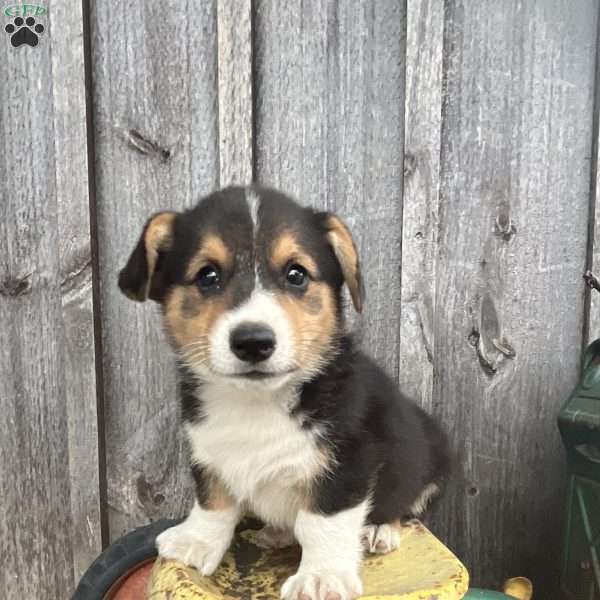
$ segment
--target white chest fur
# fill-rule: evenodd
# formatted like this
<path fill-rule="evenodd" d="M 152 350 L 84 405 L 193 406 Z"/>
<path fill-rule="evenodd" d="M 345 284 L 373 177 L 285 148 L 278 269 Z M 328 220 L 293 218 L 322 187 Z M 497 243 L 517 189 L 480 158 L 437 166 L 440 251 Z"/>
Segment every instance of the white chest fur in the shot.
<path fill-rule="evenodd" d="M 200 423 L 186 426 L 194 461 L 215 470 L 240 504 L 244 504 L 266 522 L 281 527 L 292 527 L 298 511 L 306 500 L 307 485 L 323 467 L 323 455 L 316 446 L 314 434 L 302 429 L 297 419 L 289 415 L 288 408 L 294 404 L 293 390 L 272 391 L 253 384 L 250 389 L 222 384 L 210 384 L 202 388 L 201 397 L 205 417 Z"/>

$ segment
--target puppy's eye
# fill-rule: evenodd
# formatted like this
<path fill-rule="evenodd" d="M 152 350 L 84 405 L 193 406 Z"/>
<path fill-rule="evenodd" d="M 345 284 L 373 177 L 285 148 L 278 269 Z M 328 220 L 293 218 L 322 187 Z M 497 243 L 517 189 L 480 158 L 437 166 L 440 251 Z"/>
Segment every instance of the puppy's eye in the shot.
<path fill-rule="evenodd" d="M 201 290 L 207 290 L 212 289 L 219 285 L 221 278 L 219 270 L 215 267 L 211 265 L 208 265 L 200 269 L 196 277 L 196 282 Z"/>
<path fill-rule="evenodd" d="M 286 279 L 287 283 L 292 286 L 298 288 L 303 288 L 307 286 L 309 278 L 308 274 L 305 268 L 300 265 L 296 264 L 292 264 L 287 268 Z"/>

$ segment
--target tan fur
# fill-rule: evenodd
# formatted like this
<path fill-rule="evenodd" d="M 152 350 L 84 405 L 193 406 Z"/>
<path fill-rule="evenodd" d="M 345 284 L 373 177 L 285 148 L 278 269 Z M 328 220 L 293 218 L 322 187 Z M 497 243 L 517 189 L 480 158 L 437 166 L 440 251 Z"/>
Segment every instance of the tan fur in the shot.
<path fill-rule="evenodd" d="M 296 348 L 296 362 L 299 367 L 305 369 L 318 369 L 320 360 L 330 347 L 337 332 L 338 326 L 334 296 L 330 287 L 324 283 L 311 281 L 303 297 L 296 297 L 288 293 L 277 292 L 277 299 L 288 316 L 293 332 Z"/>
<path fill-rule="evenodd" d="M 334 299 L 330 287 L 322 282 L 311 280 L 304 295 L 299 297 L 283 292 L 277 292 L 277 298 L 287 315 L 292 326 L 296 347 L 296 362 L 300 368 L 316 368 L 320 358 L 330 346 L 337 329 L 337 319 Z M 305 268 L 314 279 L 319 277 L 318 267 L 312 257 L 303 249 L 293 231 L 286 230 L 275 239 L 271 245 L 269 257 L 269 263 L 273 269 L 280 270 L 290 263 L 297 263 Z"/>
<path fill-rule="evenodd" d="M 165 300 L 165 326 L 172 345 L 186 356 L 194 358 L 194 362 L 201 363 L 207 360 L 209 355 L 208 338 L 217 319 L 230 308 L 229 294 L 225 294 L 208 298 L 203 296 L 196 286 L 192 283 L 199 270 L 204 266 L 211 263 L 224 268 L 229 268 L 233 261 L 233 256 L 221 238 L 215 235 L 209 235 L 204 237 L 196 255 L 191 259 L 186 272 L 186 277 L 191 284 L 174 287 Z"/>
<path fill-rule="evenodd" d="M 432 498 L 436 496 L 439 493 L 440 489 L 438 485 L 434 483 L 430 483 L 424 488 L 418 498 L 415 500 L 410 508 L 412 513 L 417 516 L 423 513 L 429 504 Z"/>
<path fill-rule="evenodd" d="M 201 245 L 196 255 L 191 259 L 186 272 L 186 278 L 191 281 L 203 266 L 211 263 L 222 268 L 229 268 L 233 261 L 233 256 L 221 238 L 215 235 L 209 235 L 203 238 Z"/>
<path fill-rule="evenodd" d="M 284 231 L 279 237 L 275 239 L 271 246 L 269 261 L 274 270 L 278 271 L 284 268 L 288 264 L 293 262 L 301 265 L 314 277 L 318 277 L 319 273 L 315 262 L 301 247 L 294 233 L 290 231 Z"/>
<path fill-rule="evenodd" d="M 236 502 L 229 492 L 225 485 L 216 474 L 212 474 L 208 479 L 207 484 L 209 486 L 208 493 L 208 498 L 205 507 L 210 510 L 220 511 L 232 507 Z"/>
<path fill-rule="evenodd" d="M 196 364 L 207 363 L 210 354 L 209 339 L 214 326 L 218 319 L 232 307 L 229 293 L 207 297 L 192 283 L 199 270 L 209 262 L 226 269 L 231 267 L 234 257 L 222 239 L 214 234 L 204 238 L 201 245 L 187 267 L 186 278 L 190 283 L 172 288 L 164 300 L 165 327 L 172 345 L 187 360 Z M 295 345 L 295 361 L 298 367 L 305 370 L 318 370 L 338 331 L 338 318 L 332 289 L 325 283 L 311 279 L 303 296 L 299 297 L 284 291 L 274 292 L 291 323 Z M 281 234 L 270 247 L 269 262 L 273 268 L 280 269 L 290 262 L 297 262 L 308 270 L 311 276 L 318 278 L 319 273 L 315 262 L 302 247 L 294 233 L 288 230 Z M 174 215 L 165 213 L 153 220 L 147 230 L 146 236 L 148 248 L 157 248 L 168 241 Z M 347 230 L 340 224 L 346 238 L 337 230 L 330 232 L 344 261 L 348 262 L 347 255 L 354 246 Z M 157 251 L 151 265 L 156 263 Z M 358 260 L 354 253 L 354 261 Z"/>
<path fill-rule="evenodd" d="M 174 287 L 165 300 L 165 327 L 170 340 L 171 344 L 185 356 L 189 358 L 193 357 L 195 363 L 202 363 L 208 359 L 209 351 L 209 345 L 208 338 L 217 319 L 230 308 L 229 294 L 225 294 L 208 298 L 203 297 L 195 285 L 190 285 Z"/>
<path fill-rule="evenodd" d="M 362 281 L 361 277 L 358 253 L 350 232 L 344 223 L 336 216 L 330 215 L 327 220 L 327 238 L 339 262 L 355 308 L 359 313 L 362 309 L 363 297 Z"/>
<path fill-rule="evenodd" d="M 172 238 L 172 229 L 176 214 L 172 212 L 163 212 L 154 216 L 148 224 L 144 233 L 144 244 L 146 252 L 147 268 L 147 276 L 146 285 L 140 297 L 136 297 L 133 299 L 144 301 L 147 299 L 150 292 L 152 277 L 154 273 L 158 256 L 159 250 L 168 250 L 170 246 Z"/>

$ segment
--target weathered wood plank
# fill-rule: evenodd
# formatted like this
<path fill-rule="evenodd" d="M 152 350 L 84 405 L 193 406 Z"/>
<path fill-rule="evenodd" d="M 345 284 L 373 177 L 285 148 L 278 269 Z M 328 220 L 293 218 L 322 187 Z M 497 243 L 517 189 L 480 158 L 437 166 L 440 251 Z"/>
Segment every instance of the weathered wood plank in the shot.
<path fill-rule="evenodd" d="M 591 165 L 589 225 L 587 268 L 592 270 L 596 277 L 600 276 L 600 207 L 598 201 L 598 197 L 600 193 L 600 156 L 599 152 L 600 146 L 600 28 L 599 26 L 596 53 L 596 87 L 594 113 L 595 118 L 592 131 L 593 141 L 591 156 Z M 584 348 L 589 343 L 600 337 L 600 295 L 598 291 L 587 289 L 585 306 L 586 314 L 586 327 L 584 333 Z"/>
<path fill-rule="evenodd" d="M 294 194 L 303 203 L 336 211 L 348 222 L 360 247 L 367 294 L 366 312 L 359 324 L 366 345 L 396 376 L 398 366 L 403 123 L 405 28 L 404 4 L 401 0 L 375 3 L 321 1 L 317 2 L 275 2 L 258 0 L 255 4 L 254 33 L 255 45 L 256 179 Z"/>
<path fill-rule="evenodd" d="M 46 28 L 37 47 L 12 47 L 6 38 L 0 46 L 0 71 L 2 78 L 0 109 L 0 343 L 0 404 L 3 416 L 0 422 L 0 510 L 5 517 L 0 521 L 0 552 L 3 562 L 0 572 L 0 597 L 65 598 L 71 594 L 76 580 L 100 549 L 100 513 L 98 487 L 98 460 L 88 200 L 84 76 L 81 4 L 69 7 L 57 2 L 49 6 L 49 14 L 37 18 Z M 50 36 L 53 24 L 62 35 Z"/>
<path fill-rule="evenodd" d="M 122 2 L 114 1 L 95 3 L 92 15 L 97 187 L 104 360 L 106 450 L 110 536 L 114 538 L 135 526 L 160 516 L 183 514 L 193 491 L 187 469 L 187 449 L 177 432 L 179 422 L 175 386 L 174 361 L 166 345 L 156 305 L 133 303 L 120 294 L 116 284 L 118 270 L 123 266 L 140 233 L 142 225 L 152 212 L 166 208 L 179 209 L 192 205 L 201 196 L 219 185 L 217 1 L 183 4 L 175 0 L 140 4 L 135 19 L 123 19 Z"/>
<path fill-rule="evenodd" d="M 442 84 L 444 5 L 437 0 L 407 0 L 407 32 L 404 177 L 402 256 L 401 264 L 402 282 L 400 320 L 399 380 L 404 391 L 419 402 L 425 408 L 431 411 L 433 403 L 434 347 L 433 332 L 435 306 L 436 268 L 439 215 L 439 191 L 442 100 Z"/>
<path fill-rule="evenodd" d="M 251 0 L 218 0 L 218 56 L 219 122 L 220 185 L 239 184 L 247 184 L 252 181 L 253 173 L 252 138 L 252 63 Z"/>
<path fill-rule="evenodd" d="M 547 0 L 535 3 L 476 1 L 447 3 L 444 33 L 444 62 L 440 198 L 433 339 L 434 380 L 432 405 L 463 449 L 467 485 L 442 504 L 437 525 L 471 570 L 474 584 L 496 586 L 505 576 L 517 574 L 532 578 L 539 598 L 556 596 L 564 496 L 564 457 L 556 426 L 557 410 L 577 377 L 583 320 L 583 284 L 580 276 L 585 260 L 596 33 L 598 4 L 590 0 L 579 3 L 576 11 L 568 0 Z"/>
<path fill-rule="evenodd" d="M 57 1 L 52 8 L 52 19 L 71 35 L 52 37 L 52 69 L 54 104 L 54 138 L 59 240 L 60 274 L 64 336 L 64 393 L 67 404 L 69 440 L 69 460 L 73 522 L 72 542 L 76 582 L 102 549 L 99 464 L 94 317 L 88 186 L 88 166 L 82 6 L 68 6 Z"/>

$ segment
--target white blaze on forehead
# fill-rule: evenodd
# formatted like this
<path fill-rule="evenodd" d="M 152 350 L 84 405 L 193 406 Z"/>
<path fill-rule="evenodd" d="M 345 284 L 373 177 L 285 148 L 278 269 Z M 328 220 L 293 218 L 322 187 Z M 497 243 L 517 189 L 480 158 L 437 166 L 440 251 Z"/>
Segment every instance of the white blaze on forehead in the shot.
<path fill-rule="evenodd" d="M 236 357 L 230 349 L 230 335 L 237 326 L 247 322 L 264 324 L 272 329 L 275 335 L 275 351 L 269 359 L 261 363 L 261 369 L 270 372 L 281 372 L 291 370 L 294 366 L 294 345 L 292 337 L 292 327 L 286 313 L 275 297 L 269 292 L 255 288 L 251 295 L 246 302 L 237 308 L 227 312 L 220 316 L 216 323 L 210 338 L 210 358 L 212 366 L 218 373 L 231 375 L 241 373 L 248 370 L 248 365 Z"/>
<path fill-rule="evenodd" d="M 255 284 L 256 288 L 260 287 L 258 268 L 258 263 L 256 251 L 256 244 L 259 221 L 258 214 L 260 206 L 260 198 L 254 189 L 248 188 L 246 190 L 246 199 L 252 223 L 253 233 L 254 262 Z"/>
<path fill-rule="evenodd" d="M 258 213 L 260 205 L 260 198 L 256 192 L 251 189 L 246 189 L 246 200 L 249 210 L 253 226 L 254 235 L 256 236 L 256 234 L 258 227 Z"/>

